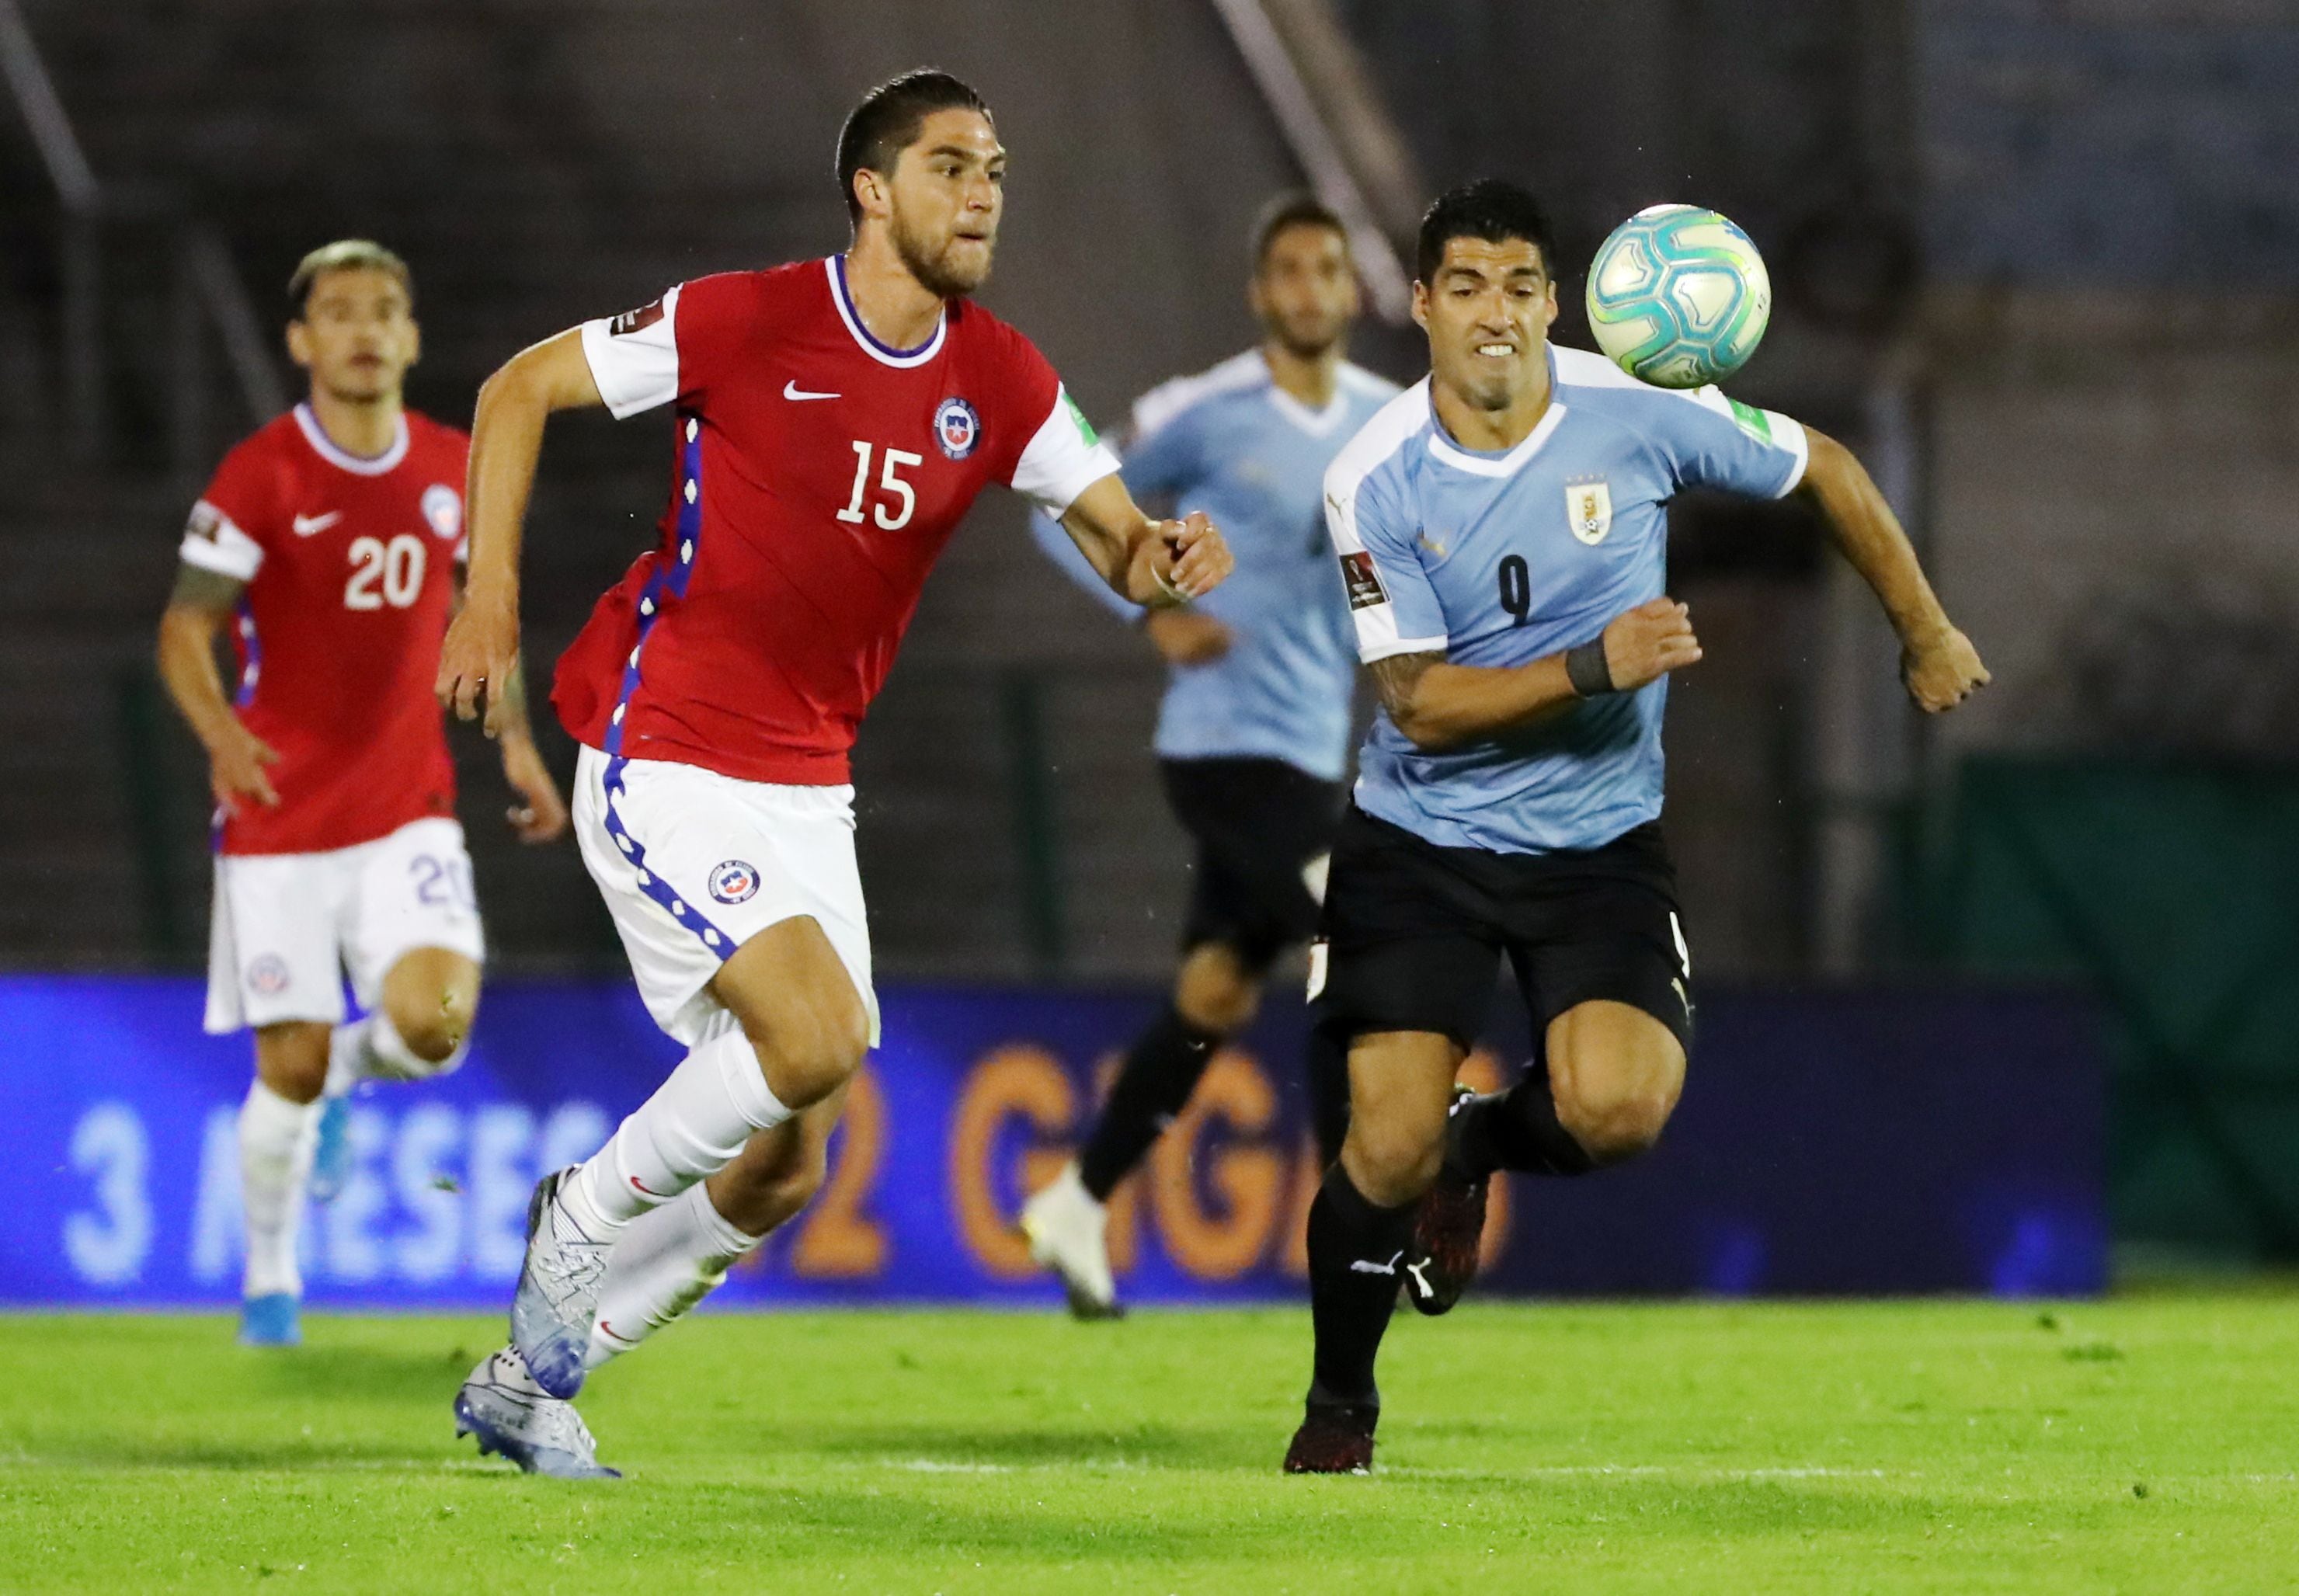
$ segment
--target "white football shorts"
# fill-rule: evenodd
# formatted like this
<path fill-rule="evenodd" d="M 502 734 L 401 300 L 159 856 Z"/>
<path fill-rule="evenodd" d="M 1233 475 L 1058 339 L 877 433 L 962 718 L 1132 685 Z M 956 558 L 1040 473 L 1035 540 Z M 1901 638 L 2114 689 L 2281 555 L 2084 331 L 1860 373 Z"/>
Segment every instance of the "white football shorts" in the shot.
<path fill-rule="evenodd" d="M 872 1046 L 879 1040 L 879 1010 L 872 982 L 870 943 L 855 850 L 851 786 L 757 784 L 676 761 L 618 760 L 585 746 L 579 755 L 572 810 L 577 844 L 618 927 L 643 1001 L 663 1031 L 690 1047 L 723 1032 L 734 1018 L 706 988 L 726 959 L 749 938 L 785 919 L 809 915 L 820 926 L 866 1005 Z"/>
<path fill-rule="evenodd" d="M 213 1035 L 294 1019 L 338 1024 L 346 1017 L 342 979 L 347 971 L 361 1007 L 374 1007 L 385 977 L 401 956 L 419 947 L 440 947 L 482 961 L 484 939 L 461 826 L 452 818 L 430 817 L 408 823 L 384 837 L 340 850 L 308 853 L 217 855 L 205 1029 Z"/>

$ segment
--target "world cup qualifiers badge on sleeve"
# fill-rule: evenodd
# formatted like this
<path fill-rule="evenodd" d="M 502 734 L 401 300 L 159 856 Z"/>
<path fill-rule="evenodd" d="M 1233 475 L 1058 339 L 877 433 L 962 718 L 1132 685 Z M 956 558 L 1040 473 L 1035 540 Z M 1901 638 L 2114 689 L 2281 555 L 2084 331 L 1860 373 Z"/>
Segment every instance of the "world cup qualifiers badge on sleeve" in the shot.
<path fill-rule="evenodd" d="M 959 397 L 950 397 L 942 403 L 934 414 L 934 429 L 936 443 L 943 453 L 952 461 L 963 460 L 972 453 L 978 443 L 980 426 L 977 413 L 968 402 Z"/>

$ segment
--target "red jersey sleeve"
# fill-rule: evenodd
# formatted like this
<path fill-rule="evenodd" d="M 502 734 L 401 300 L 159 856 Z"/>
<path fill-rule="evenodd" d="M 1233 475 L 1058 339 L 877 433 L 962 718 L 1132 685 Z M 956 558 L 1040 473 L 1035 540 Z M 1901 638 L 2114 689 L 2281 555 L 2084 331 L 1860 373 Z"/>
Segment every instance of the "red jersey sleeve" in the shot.
<path fill-rule="evenodd" d="M 1019 332 L 1002 327 L 1008 346 L 1000 357 L 1006 369 L 1000 390 L 1009 395 L 1020 425 L 1000 430 L 1011 442 L 1011 456 L 993 461 L 995 478 L 1031 499 L 1050 516 L 1058 519 L 1090 485 L 1120 469 L 1115 453 L 1102 444 L 1042 354 Z"/>
<path fill-rule="evenodd" d="M 268 429 L 238 444 L 225 458 L 191 511 L 178 553 L 183 562 L 245 582 L 252 581 L 277 536 L 280 502 L 279 468 L 274 450 L 267 446 Z"/>

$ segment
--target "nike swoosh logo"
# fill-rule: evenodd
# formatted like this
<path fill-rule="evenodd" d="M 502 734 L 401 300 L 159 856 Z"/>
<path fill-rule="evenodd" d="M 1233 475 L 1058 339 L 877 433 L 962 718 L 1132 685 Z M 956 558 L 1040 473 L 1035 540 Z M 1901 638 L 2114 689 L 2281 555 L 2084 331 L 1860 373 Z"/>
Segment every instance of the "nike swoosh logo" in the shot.
<path fill-rule="evenodd" d="M 649 1196 L 662 1199 L 665 1195 L 644 1186 L 637 1177 L 630 1176 L 629 1182 L 633 1187 L 641 1193 Z"/>
<path fill-rule="evenodd" d="M 787 381 L 782 395 L 787 400 L 795 402 L 803 401 L 834 399 L 842 396 L 836 392 L 814 392 L 799 389 L 794 380 Z"/>
<path fill-rule="evenodd" d="M 300 514 L 294 516 L 292 525 L 295 534 L 299 536 L 310 536 L 328 528 L 341 519 L 342 512 L 336 511 L 317 516 L 306 516 Z"/>

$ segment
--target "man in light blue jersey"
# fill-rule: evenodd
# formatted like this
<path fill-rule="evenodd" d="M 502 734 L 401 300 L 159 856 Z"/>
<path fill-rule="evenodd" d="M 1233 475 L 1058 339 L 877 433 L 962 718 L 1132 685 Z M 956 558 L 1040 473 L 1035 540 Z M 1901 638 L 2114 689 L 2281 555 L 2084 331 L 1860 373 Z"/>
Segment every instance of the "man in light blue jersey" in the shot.
<path fill-rule="evenodd" d="M 1550 346 L 1555 250 L 1539 203 L 1514 185 L 1485 181 L 1442 195 L 1423 218 L 1414 312 L 1430 337 L 1432 376 L 1390 403 L 1340 454 L 1325 479 L 1326 520 L 1382 711 L 1362 752 L 1354 803 L 1338 835 L 1311 981 L 1323 1030 L 1348 1040 L 1352 1101 L 1347 1141 L 1312 1207 L 1307 1234 L 1316 1356 L 1306 1416 L 1284 1461 L 1288 1472 L 1364 1472 L 1379 1410 L 1374 1360 L 1401 1284 L 1425 1313 L 1448 1309 L 1473 1273 L 1488 1181 L 1497 1168 L 1569 1176 L 1636 1155 L 1655 1143 L 1679 1097 L 1691 1030 L 1689 953 L 1659 825 L 1665 677 L 1702 657 L 1686 608 L 1665 596 L 1665 503 L 1697 486 L 1771 497 L 1803 493 L 1880 601 L 1902 640 L 1905 683 L 1926 711 L 1946 711 L 1988 678 L 1973 648 L 1943 613 L 1896 520 L 1856 459 L 1832 439 L 1708 389 L 1679 393 L 1639 384 L 1596 354 Z M 1515 1088 L 1487 1097 L 1456 1097 L 1455 1075 L 1482 1027 L 1504 955 L 1524 994 L 1540 1054 Z"/>
<path fill-rule="evenodd" d="M 1107 1200 L 1186 1104 L 1215 1048 L 1252 1019 L 1266 974 L 1279 953 L 1315 933 L 1326 858 L 1341 807 L 1356 663 L 1349 611 L 1323 527 L 1322 479 L 1340 448 L 1398 389 L 1342 358 L 1359 299 L 1344 229 L 1332 212 L 1308 195 L 1284 195 L 1265 208 L 1254 232 L 1249 300 L 1264 329 L 1262 346 L 1151 391 L 1137 403 L 1121 471 L 1137 500 L 1211 515 L 1228 535 L 1238 565 L 1224 586 L 1189 606 L 1145 612 L 1112 594 L 1052 521 L 1033 521 L 1042 545 L 1084 589 L 1141 627 L 1172 670 L 1154 741 L 1171 806 L 1198 849 L 1181 963 L 1170 1005 L 1136 1041 L 1075 1160 L 1025 1205 L 1020 1220 L 1038 1262 L 1058 1274 L 1080 1318 L 1108 1317 L 1118 1311 L 1105 1241 Z M 1338 1042 L 1313 1047 L 1308 1069 L 1317 1133 L 1329 1160 L 1337 1150 L 1347 1106 L 1346 1066 Z"/>

